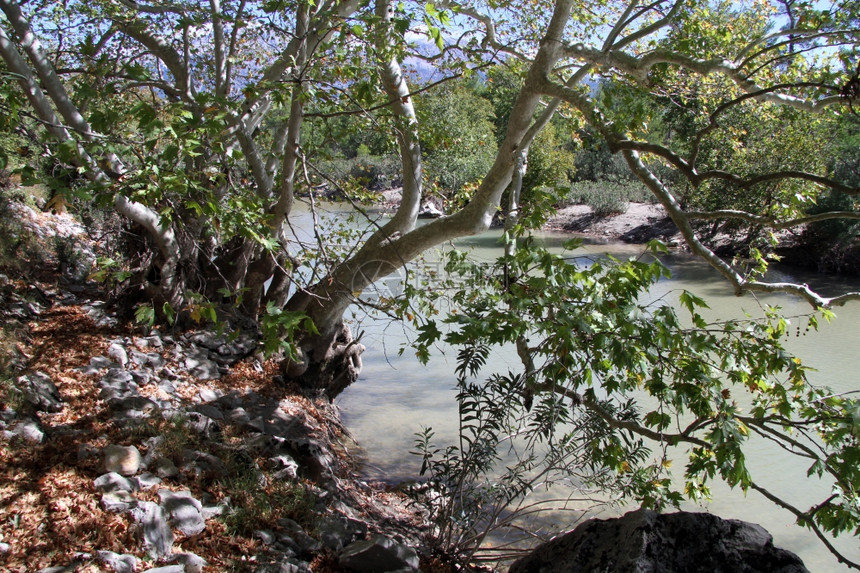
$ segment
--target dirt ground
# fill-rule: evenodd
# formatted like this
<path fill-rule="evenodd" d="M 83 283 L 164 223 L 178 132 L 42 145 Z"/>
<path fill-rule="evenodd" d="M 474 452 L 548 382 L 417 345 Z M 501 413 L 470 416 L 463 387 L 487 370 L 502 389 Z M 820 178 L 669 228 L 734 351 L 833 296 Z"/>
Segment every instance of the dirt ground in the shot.
<path fill-rule="evenodd" d="M 572 205 L 560 209 L 548 221 L 544 228 L 545 230 L 564 231 L 633 243 L 644 243 L 656 237 L 670 242 L 676 239 L 677 229 L 667 216 L 663 207 L 659 205 L 642 203 L 630 203 L 626 212 L 618 216 L 600 217 L 594 215 L 590 207 L 583 205 Z"/>

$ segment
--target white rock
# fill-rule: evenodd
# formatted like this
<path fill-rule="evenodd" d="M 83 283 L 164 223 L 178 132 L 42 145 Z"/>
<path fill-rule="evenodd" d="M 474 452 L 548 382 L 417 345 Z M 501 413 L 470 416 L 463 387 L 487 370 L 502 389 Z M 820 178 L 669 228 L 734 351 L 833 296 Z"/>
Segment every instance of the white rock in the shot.
<path fill-rule="evenodd" d="M 115 472 L 125 476 L 129 476 L 133 475 L 139 471 L 141 463 L 141 456 L 137 448 L 133 446 L 125 447 L 117 445 L 109 445 L 104 450 L 104 464 L 106 472 Z"/>

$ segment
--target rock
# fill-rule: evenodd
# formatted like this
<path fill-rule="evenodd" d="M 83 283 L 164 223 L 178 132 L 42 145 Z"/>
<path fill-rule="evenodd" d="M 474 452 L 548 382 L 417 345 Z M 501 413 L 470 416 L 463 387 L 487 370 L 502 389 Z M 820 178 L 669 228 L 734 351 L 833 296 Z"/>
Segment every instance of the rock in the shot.
<path fill-rule="evenodd" d="M 162 479 L 154 474 L 146 472 L 138 476 L 137 480 L 140 488 L 146 490 L 150 489 L 159 485 L 162 483 Z"/>
<path fill-rule="evenodd" d="M 737 520 L 724 520 L 712 514 L 682 512 L 662 515 L 643 508 L 618 518 L 605 520 L 593 519 L 582 524 L 572 531 L 538 547 L 530 554 L 514 562 L 509 573 L 599 571 L 610 573 L 680 571 L 719 573 L 808 573 L 801 560 L 791 552 L 774 547 L 772 537 L 761 526 Z"/>
<path fill-rule="evenodd" d="M 131 373 L 117 368 L 110 368 L 105 376 L 100 381 L 101 390 L 100 395 L 101 398 L 108 401 L 139 395 L 138 386 L 134 381 Z"/>
<path fill-rule="evenodd" d="M 130 359 L 127 352 L 123 346 L 117 343 L 112 343 L 108 349 L 108 357 L 120 365 L 121 368 L 126 368 Z"/>
<path fill-rule="evenodd" d="M 134 475 L 140 469 L 141 461 L 141 456 L 137 448 L 133 446 L 125 447 L 117 445 L 107 445 L 104 450 L 104 466 L 106 472 L 115 472 L 125 476 Z"/>
<path fill-rule="evenodd" d="M 135 556 L 128 554 L 121 555 L 110 551 L 97 551 L 97 559 L 112 569 L 117 573 L 133 573 L 136 571 L 138 560 Z"/>
<path fill-rule="evenodd" d="M 237 390 L 233 390 L 226 394 L 218 397 L 213 405 L 222 409 L 223 410 L 234 410 L 243 406 L 243 400 L 241 395 Z"/>
<path fill-rule="evenodd" d="M 273 457 L 269 459 L 270 468 L 274 471 L 273 477 L 277 480 L 292 479 L 296 479 L 298 470 L 298 464 L 291 456 L 284 454 Z"/>
<path fill-rule="evenodd" d="M 285 440 L 281 437 L 262 433 L 256 433 L 245 440 L 241 447 L 246 451 L 253 456 L 258 456 L 271 457 L 277 455 L 283 446 Z"/>
<path fill-rule="evenodd" d="M 214 390 L 208 388 L 204 388 L 199 391 L 199 396 L 201 401 L 205 403 L 212 402 L 216 400 L 220 397 L 219 393 Z"/>
<path fill-rule="evenodd" d="M 25 442 L 25 443 L 33 445 L 43 443 L 45 436 L 45 434 L 37 421 L 29 418 L 24 418 L 15 425 L 11 433 L 13 437 L 17 436 Z"/>
<path fill-rule="evenodd" d="M 158 372 L 159 376 L 166 380 L 171 381 L 177 380 L 179 378 L 178 374 L 174 372 L 171 368 L 165 367 Z"/>
<path fill-rule="evenodd" d="M 199 404 L 194 407 L 194 411 L 199 413 L 213 420 L 218 421 L 224 421 L 225 419 L 224 413 L 218 408 L 212 405 L 208 404 Z"/>
<path fill-rule="evenodd" d="M 160 354 L 153 352 L 143 353 L 136 350 L 132 350 L 130 358 L 132 363 L 141 367 L 149 367 L 157 371 L 161 369 L 166 365 L 166 361 Z"/>
<path fill-rule="evenodd" d="M 75 573 L 77 570 L 80 564 L 75 562 L 67 566 L 55 566 L 43 568 L 38 570 L 37 573 Z"/>
<path fill-rule="evenodd" d="M 293 520 L 286 518 L 280 518 L 277 522 L 280 527 L 285 530 L 287 535 L 281 537 L 279 541 L 295 549 L 298 554 L 303 555 L 309 555 L 318 552 L 322 548 L 322 544 L 318 541 L 309 536 L 299 524 Z"/>
<path fill-rule="evenodd" d="M 83 443 L 78 445 L 77 450 L 77 457 L 78 463 L 94 457 L 100 455 L 101 451 L 100 449 L 90 444 Z"/>
<path fill-rule="evenodd" d="M 367 524 L 363 522 L 339 515 L 329 515 L 322 518 L 317 525 L 317 527 L 322 544 L 326 547 L 335 551 L 339 551 L 350 544 L 364 538 L 367 534 Z"/>
<path fill-rule="evenodd" d="M 75 369 L 87 375 L 99 373 L 101 370 L 119 366 L 107 358 L 102 356 L 96 356 L 91 358 L 87 366 L 77 368 Z"/>
<path fill-rule="evenodd" d="M 137 500 L 133 497 L 129 491 L 121 490 L 105 492 L 102 496 L 101 503 L 104 509 L 109 512 L 119 513 L 123 513 L 131 510 L 137 506 Z"/>
<path fill-rule="evenodd" d="M 160 567 L 147 569 L 142 573 L 185 573 L 186 569 L 185 569 L 184 565 L 170 565 Z"/>
<path fill-rule="evenodd" d="M 444 214 L 437 206 L 430 202 L 426 202 L 421 208 L 417 216 L 420 219 L 433 219 L 442 217 Z"/>
<path fill-rule="evenodd" d="M 139 485 L 137 480 L 124 477 L 118 473 L 114 472 L 109 472 L 99 477 L 94 480 L 94 487 L 99 491 L 103 493 L 120 491 L 131 492 L 139 490 Z"/>
<path fill-rule="evenodd" d="M 198 479 L 205 476 L 216 478 L 224 478 L 228 473 L 227 468 L 222 460 L 211 454 L 204 452 L 187 449 L 181 451 L 181 461 L 180 470 L 191 474 Z"/>
<path fill-rule="evenodd" d="M 141 502 L 130 512 L 138 525 L 144 546 L 152 557 L 156 558 L 169 556 L 172 552 L 172 547 L 174 539 L 173 532 L 168 524 L 167 517 L 163 509 L 155 502 Z"/>
<path fill-rule="evenodd" d="M 141 396 L 126 396 L 128 397 L 114 399 L 109 401 L 110 408 L 119 412 L 140 412 L 147 416 L 159 409 L 158 403 L 148 398 Z M 129 417 L 140 417 L 133 414 Z"/>
<path fill-rule="evenodd" d="M 2 542 L 0 542 L 0 554 L 7 553 L 10 551 L 11 547 L 8 543 Z"/>
<path fill-rule="evenodd" d="M 16 411 L 8 406 L 0 410 L 0 421 L 7 424 L 11 424 L 18 419 L 18 415 Z"/>
<path fill-rule="evenodd" d="M 207 564 L 206 560 L 193 553 L 180 553 L 175 556 L 175 560 L 184 566 L 185 573 L 201 573 Z"/>
<path fill-rule="evenodd" d="M 162 507 L 167 514 L 169 524 L 187 536 L 195 535 L 205 530 L 205 522 L 201 513 L 202 504 L 191 495 L 190 491 L 185 490 L 177 492 L 161 488 L 158 492 Z"/>
<path fill-rule="evenodd" d="M 156 459 L 151 468 L 152 471 L 160 478 L 168 478 L 176 476 L 179 472 L 179 470 L 172 460 L 162 457 Z"/>
<path fill-rule="evenodd" d="M 397 571 L 418 571 L 419 559 L 415 550 L 405 545 L 396 542 L 390 538 L 377 534 L 368 540 L 355 542 L 348 546 L 340 553 L 339 560 L 340 565 L 359 572 L 378 573 Z"/>
<path fill-rule="evenodd" d="M 300 438 L 296 439 L 288 440 L 288 445 L 292 448 L 296 458 L 302 468 L 304 474 L 313 481 L 318 483 L 331 480 L 333 476 L 332 469 L 332 460 L 325 445 L 318 440 L 311 438 Z"/>
<path fill-rule="evenodd" d="M 268 530 L 255 530 L 251 536 L 255 539 L 259 539 L 263 545 L 268 546 L 272 546 L 275 542 L 275 537 L 274 533 Z"/>
<path fill-rule="evenodd" d="M 140 370 L 130 370 L 134 381 L 138 386 L 146 386 L 153 382 L 157 380 L 157 378 L 154 373 L 150 370 L 146 369 Z"/>
<path fill-rule="evenodd" d="M 220 426 L 211 418 L 199 412 L 193 411 L 185 413 L 185 423 L 188 428 L 196 432 L 206 439 L 211 439 L 213 435 L 219 433 L 221 430 Z"/>
<path fill-rule="evenodd" d="M 260 566 L 255 571 L 255 573 L 312 573 L 312 569 L 310 568 L 310 564 L 289 557 L 278 563 Z"/>
<path fill-rule="evenodd" d="M 41 372 L 37 371 L 27 375 L 21 376 L 17 379 L 17 384 L 19 389 L 22 393 L 25 401 L 33 406 L 37 411 L 58 412 L 63 409 L 63 402 L 58 390 L 49 376 Z"/>
<path fill-rule="evenodd" d="M 223 500 L 216 505 L 207 505 L 203 506 L 201 513 L 205 521 L 212 518 L 226 515 L 230 508 L 229 503 L 229 497 L 228 499 Z"/>
<path fill-rule="evenodd" d="M 175 396 L 177 395 L 177 387 L 172 382 L 168 380 L 163 379 L 159 380 L 157 384 L 159 389 L 170 395 Z"/>
<path fill-rule="evenodd" d="M 193 376 L 199 380 L 205 380 L 220 379 L 221 375 L 218 364 L 209 358 L 209 353 L 205 350 L 200 348 L 192 347 L 185 352 L 184 365 L 185 369 Z"/>

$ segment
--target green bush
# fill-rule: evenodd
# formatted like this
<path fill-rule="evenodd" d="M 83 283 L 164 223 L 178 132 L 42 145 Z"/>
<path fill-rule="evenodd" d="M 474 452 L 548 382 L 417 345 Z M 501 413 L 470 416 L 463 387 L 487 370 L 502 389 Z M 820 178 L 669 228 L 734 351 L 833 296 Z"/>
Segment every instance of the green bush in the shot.
<path fill-rule="evenodd" d="M 625 213 L 630 202 L 653 202 L 654 198 L 642 184 L 632 181 L 619 181 L 605 180 L 603 181 L 580 181 L 573 183 L 567 196 L 562 200 L 562 204 L 568 205 L 575 204 L 588 205 L 598 217 L 603 217 Z"/>

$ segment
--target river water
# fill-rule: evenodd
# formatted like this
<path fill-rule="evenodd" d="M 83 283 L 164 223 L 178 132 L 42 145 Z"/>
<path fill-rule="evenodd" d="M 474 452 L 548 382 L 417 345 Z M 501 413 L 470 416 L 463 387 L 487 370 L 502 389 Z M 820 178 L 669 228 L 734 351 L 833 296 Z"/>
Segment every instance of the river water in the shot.
<path fill-rule="evenodd" d="M 398 353 L 413 333 L 398 323 L 364 317 L 353 329 L 364 330 L 363 342 L 367 347 L 362 375 L 337 401 L 345 421 L 364 450 L 366 477 L 395 483 L 417 477 L 421 459 L 408 453 L 414 444 L 414 434 L 427 425 L 434 429 L 438 446 L 453 443 L 457 433 L 454 366 L 456 357 L 452 349 L 441 346 L 426 365 L 421 365 L 408 348 L 401 357 Z M 806 319 L 799 317 L 792 321 L 800 327 L 800 333 L 787 341 L 788 349 L 816 370 L 810 377 L 812 382 L 827 385 L 839 392 L 860 390 L 860 354 L 857 349 L 860 303 L 837 309 L 837 320 L 806 333 Z M 736 518 L 761 524 L 775 537 L 775 544 L 798 553 L 812 572 L 846 571 L 811 532 L 793 525 L 794 517 L 751 490 L 747 495 L 716 482 L 711 483 L 714 501 L 701 507 L 691 504 L 683 509 L 711 512 L 725 518 Z M 788 316 L 807 314 L 810 307 L 791 296 L 735 297 L 728 284 L 703 262 L 689 256 L 673 255 L 663 259 L 672 272 L 672 279 L 659 282 L 649 294 L 676 302 L 679 289 L 686 289 L 708 300 L 711 318 L 741 317 L 746 313 L 760 317 L 762 304 L 779 304 Z M 766 444 L 752 440 L 747 465 L 757 481 L 767 489 L 780 493 L 802 509 L 827 495 L 830 486 L 806 478 L 803 462 Z M 489 260 L 501 254 L 497 232 L 461 240 L 457 248 L 469 249 L 476 259 Z M 637 256 L 643 248 L 621 244 L 589 244 L 576 251 L 573 256 L 600 256 L 607 252 L 619 257 Z M 828 292 L 860 285 L 814 276 L 801 276 L 795 272 L 780 279 L 807 282 Z M 520 367 L 515 352 L 497 354 L 489 366 L 497 370 Z M 857 540 L 845 535 L 834 542 L 851 560 L 860 560 Z M 543 235 L 547 245 L 558 251 L 565 236 Z M 629 507 L 613 510 L 620 513 L 635 508 Z M 564 517 L 556 526 L 565 528 Z M 818 498 L 807 497 L 814 492 Z"/>

